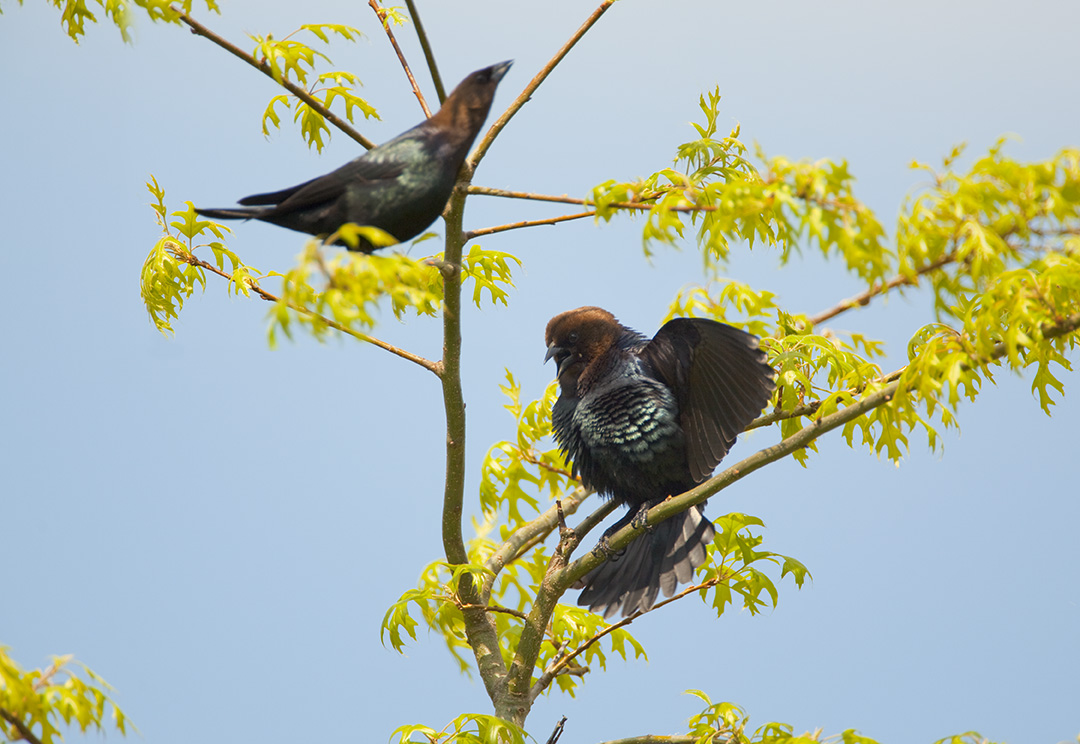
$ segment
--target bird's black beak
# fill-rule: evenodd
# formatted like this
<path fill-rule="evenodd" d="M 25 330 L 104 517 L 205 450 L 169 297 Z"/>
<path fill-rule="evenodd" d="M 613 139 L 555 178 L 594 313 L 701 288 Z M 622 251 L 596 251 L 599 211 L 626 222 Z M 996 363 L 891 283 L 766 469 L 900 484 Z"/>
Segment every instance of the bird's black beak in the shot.
<path fill-rule="evenodd" d="M 514 60 L 509 60 L 490 66 L 489 69 L 492 82 L 498 83 L 512 66 Z"/>
<path fill-rule="evenodd" d="M 561 375 L 566 367 L 571 363 L 574 358 L 574 354 L 568 349 L 557 345 L 553 342 L 548 348 L 545 358 L 545 363 L 554 358 L 557 365 L 557 375 Z"/>

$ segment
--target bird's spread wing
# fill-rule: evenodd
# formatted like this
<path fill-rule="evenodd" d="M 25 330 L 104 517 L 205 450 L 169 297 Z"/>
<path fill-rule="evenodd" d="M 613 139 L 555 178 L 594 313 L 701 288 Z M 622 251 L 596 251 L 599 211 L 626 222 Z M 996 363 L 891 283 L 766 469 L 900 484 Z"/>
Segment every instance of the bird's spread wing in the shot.
<path fill-rule="evenodd" d="M 712 320 L 681 318 L 667 322 L 640 353 L 675 393 L 680 409 L 680 423 L 686 435 L 688 459 L 691 474 L 697 483 L 707 478 L 733 445 L 737 436 L 763 409 L 775 388 L 773 369 L 766 364 L 765 355 L 758 347 L 757 337 Z"/>

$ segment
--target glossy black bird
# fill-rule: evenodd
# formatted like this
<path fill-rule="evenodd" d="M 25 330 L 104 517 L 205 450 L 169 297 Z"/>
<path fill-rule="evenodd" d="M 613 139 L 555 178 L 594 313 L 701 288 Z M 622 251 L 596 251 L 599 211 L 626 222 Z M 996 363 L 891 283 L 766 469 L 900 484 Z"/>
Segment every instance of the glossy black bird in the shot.
<path fill-rule="evenodd" d="M 630 507 L 630 511 L 604 534 L 606 538 L 667 497 L 680 494 L 708 478 L 742 431 L 763 409 L 775 388 L 775 371 L 768 366 L 755 336 L 713 320 L 678 318 L 665 323 L 652 340 L 620 324 L 610 312 L 596 307 L 583 307 L 554 316 L 546 328 L 547 359 L 556 359 L 561 393 L 552 411 L 553 435 L 585 485 Z M 705 559 L 705 550 L 715 531 L 700 504 L 653 527 L 584 578 L 578 603 L 611 618 L 621 608 L 624 616 L 652 607 L 660 591 L 670 597 L 678 584 L 688 582 Z"/>
<path fill-rule="evenodd" d="M 197 209 L 198 214 L 215 219 L 257 219 L 302 232 L 323 236 L 333 234 L 341 225 L 348 222 L 381 228 L 402 242 L 420 234 L 440 216 L 452 192 L 458 172 L 490 110 L 497 86 L 513 62 L 507 61 L 476 71 L 464 79 L 446 100 L 440 109 L 429 119 L 328 174 L 280 191 L 249 196 L 238 201 L 247 208 Z M 377 248 L 362 238 L 358 250 L 368 254 Z"/>

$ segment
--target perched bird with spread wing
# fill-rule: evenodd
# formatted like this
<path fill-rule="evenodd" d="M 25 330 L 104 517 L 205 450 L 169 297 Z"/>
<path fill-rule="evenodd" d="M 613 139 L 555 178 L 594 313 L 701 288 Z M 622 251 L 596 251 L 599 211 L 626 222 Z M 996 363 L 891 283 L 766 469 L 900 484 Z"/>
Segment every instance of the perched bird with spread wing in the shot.
<path fill-rule="evenodd" d="M 670 495 L 682 494 L 708 478 L 744 428 L 763 410 L 775 388 L 775 374 L 753 335 L 712 320 L 683 318 L 668 321 L 651 339 L 620 324 L 610 312 L 596 307 L 583 307 L 554 316 L 546 327 L 547 358 L 556 360 L 560 394 L 552 413 L 553 435 L 585 485 L 630 507 L 629 512 L 604 534 L 604 539 Z M 620 553 L 584 577 L 578 603 L 611 618 L 621 609 L 624 616 L 652 608 L 660 592 L 670 597 L 678 584 L 688 582 L 703 561 L 715 531 L 701 504 L 652 527 Z"/>

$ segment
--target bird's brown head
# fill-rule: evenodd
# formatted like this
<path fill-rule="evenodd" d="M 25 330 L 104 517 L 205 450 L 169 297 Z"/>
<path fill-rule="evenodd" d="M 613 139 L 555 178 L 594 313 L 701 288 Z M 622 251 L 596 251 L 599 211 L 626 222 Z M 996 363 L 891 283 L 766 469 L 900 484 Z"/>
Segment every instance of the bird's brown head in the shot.
<path fill-rule="evenodd" d="M 587 306 L 561 313 L 550 320 L 546 328 L 545 341 L 548 350 L 544 361 L 554 358 L 558 367 L 557 373 L 561 388 L 570 391 L 575 390 L 580 376 L 589 365 L 613 346 L 624 329 L 610 312 L 597 307 Z"/>
<path fill-rule="evenodd" d="M 493 101 L 497 86 L 511 66 L 513 61 L 509 60 L 476 71 L 468 75 L 449 95 L 438 112 L 431 119 L 440 119 L 455 132 L 469 135 L 470 139 L 474 137 L 486 119 Z"/>

